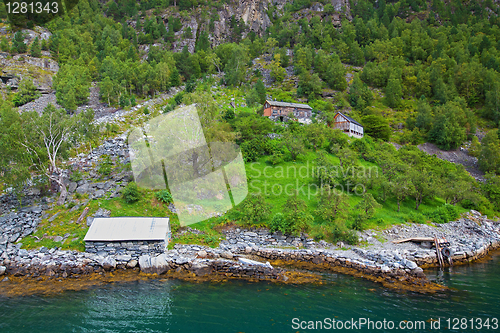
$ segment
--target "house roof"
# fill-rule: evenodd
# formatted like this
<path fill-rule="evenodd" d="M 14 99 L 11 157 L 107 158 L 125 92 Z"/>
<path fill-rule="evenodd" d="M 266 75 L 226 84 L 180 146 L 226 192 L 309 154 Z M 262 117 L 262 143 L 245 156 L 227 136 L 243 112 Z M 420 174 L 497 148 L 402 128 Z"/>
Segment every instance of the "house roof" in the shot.
<path fill-rule="evenodd" d="M 346 118 L 348 121 L 360 126 L 363 127 L 363 125 L 362 125 L 358 122 L 352 118 L 340 112 L 337 112 L 337 116 L 339 114 Z M 335 117 L 336 119 L 336 116 Z"/>
<path fill-rule="evenodd" d="M 169 229 L 169 218 L 157 217 L 113 217 L 109 218 L 95 218 L 92 223 L 83 241 L 121 241 L 144 240 L 166 240 Z"/>
<path fill-rule="evenodd" d="M 272 106 L 289 107 L 293 107 L 307 109 L 312 109 L 309 105 L 305 104 L 293 103 L 284 102 L 272 101 L 266 100 L 266 102 L 270 104 Z"/>

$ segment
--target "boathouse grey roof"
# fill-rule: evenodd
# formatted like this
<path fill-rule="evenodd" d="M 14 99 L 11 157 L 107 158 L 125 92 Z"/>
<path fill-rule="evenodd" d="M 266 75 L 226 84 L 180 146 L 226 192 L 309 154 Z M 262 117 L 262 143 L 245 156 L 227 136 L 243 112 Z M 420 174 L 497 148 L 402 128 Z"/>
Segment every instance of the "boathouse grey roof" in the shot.
<path fill-rule="evenodd" d="M 142 241 L 148 240 L 150 241 L 161 240 L 165 241 L 170 230 L 169 223 L 169 218 L 161 217 L 115 217 L 105 218 L 102 217 L 94 219 L 83 241 Z"/>
<path fill-rule="evenodd" d="M 306 109 L 312 109 L 309 105 L 305 104 L 293 103 L 285 102 L 271 101 L 267 100 L 266 102 L 270 105 L 273 106 L 286 107 L 290 107 Z"/>

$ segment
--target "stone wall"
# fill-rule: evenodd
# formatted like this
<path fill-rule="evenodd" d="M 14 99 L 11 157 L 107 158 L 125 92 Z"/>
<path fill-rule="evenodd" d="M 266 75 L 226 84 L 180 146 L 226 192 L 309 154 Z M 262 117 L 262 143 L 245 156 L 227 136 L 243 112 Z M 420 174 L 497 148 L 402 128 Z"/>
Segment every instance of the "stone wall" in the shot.
<path fill-rule="evenodd" d="M 13 212 L 0 217 L 0 258 L 5 259 L 17 253 L 20 246 L 21 245 L 15 244 L 15 242 L 33 233 L 36 229 L 41 219 L 42 210 L 38 207 L 27 207 L 29 208 L 24 208 L 19 212 Z"/>
<path fill-rule="evenodd" d="M 101 257 L 114 256 L 119 260 L 126 261 L 133 259 L 138 259 L 140 256 L 148 254 L 160 254 L 165 252 L 166 245 L 164 241 L 125 241 L 121 242 L 117 241 L 111 242 L 95 242 L 87 241 L 85 247 L 87 253 L 94 253 Z"/>

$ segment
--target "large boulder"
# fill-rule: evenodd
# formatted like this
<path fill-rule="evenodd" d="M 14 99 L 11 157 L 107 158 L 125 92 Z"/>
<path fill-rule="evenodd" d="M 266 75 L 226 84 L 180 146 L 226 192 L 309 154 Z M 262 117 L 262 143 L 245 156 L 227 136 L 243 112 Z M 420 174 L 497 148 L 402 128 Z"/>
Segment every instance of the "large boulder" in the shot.
<path fill-rule="evenodd" d="M 101 265 L 102 266 L 104 270 L 109 271 L 116 268 L 116 264 L 117 264 L 115 259 L 108 256 L 102 260 Z"/>
<path fill-rule="evenodd" d="M 4 266 L 0 266 L 0 275 L 1 275 L 5 274 L 6 270 L 6 267 Z"/>
<path fill-rule="evenodd" d="M 90 191 L 91 189 L 89 184 L 88 183 L 84 183 L 86 184 L 83 184 L 76 189 L 76 192 L 80 194 L 84 194 Z"/>
<path fill-rule="evenodd" d="M 191 268 L 193 272 L 194 273 L 198 276 L 203 276 L 212 273 L 212 267 L 204 263 L 196 262 L 198 263 L 193 263 L 192 268 Z"/>
<path fill-rule="evenodd" d="M 164 273 L 168 271 L 170 267 L 165 254 L 160 255 L 155 257 L 151 257 L 150 255 L 142 255 L 139 259 L 139 265 L 141 272 L 151 274 L 155 273 L 159 275 Z"/>

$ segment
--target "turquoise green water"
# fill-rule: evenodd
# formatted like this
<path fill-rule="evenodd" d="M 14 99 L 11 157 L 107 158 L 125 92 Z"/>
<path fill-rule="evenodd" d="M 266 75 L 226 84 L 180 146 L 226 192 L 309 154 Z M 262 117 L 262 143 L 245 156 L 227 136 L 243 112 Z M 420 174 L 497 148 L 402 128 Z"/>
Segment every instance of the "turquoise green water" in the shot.
<path fill-rule="evenodd" d="M 494 330 L 494 317 L 500 318 L 500 256 L 496 255 L 492 260 L 468 266 L 456 267 L 441 274 L 437 271 L 426 272 L 431 278 L 438 279 L 455 290 L 435 295 L 424 295 L 388 290 L 377 284 L 348 276 L 333 274 L 324 275 L 327 283 L 320 285 L 283 285 L 268 283 L 251 283 L 238 281 L 221 284 L 207 283 L 194 284 L 173 280 L 120 283 L 78 292 L 65 292 L 55 296 L 45 297 L 35 296 L 12 298 L 0 298 L 0 332 L 214 332 L 315 332 L 314 330 L 300 329 L 299 324 L 306 328 L 310 321 L 322 321 L 328 325 L 328 318 L 344 321 L 361 318 L 373 321 L 394 321 L 396 328 L 401 320 L 424 321 L 427 328 L 407 330 L 413 332 L 457 332 L 500 331 L 500 327 Z M 445 330 L 446 318 L 467 318 L 468 329 Z M 483 324 L 488 317 L 491 329 L 470 330 L 470 318 L 480 318 Z M 428 321 L 432 318 L 441 318 L 441 330 L 431 329 Z M 362 328 L 353 331 L 380 332 L 390 332 L 389 328 L 379 329 L 366 327 Z M 474 326 L 480 321 L 474 319 Z"/>

